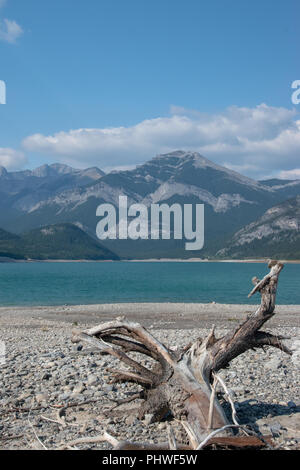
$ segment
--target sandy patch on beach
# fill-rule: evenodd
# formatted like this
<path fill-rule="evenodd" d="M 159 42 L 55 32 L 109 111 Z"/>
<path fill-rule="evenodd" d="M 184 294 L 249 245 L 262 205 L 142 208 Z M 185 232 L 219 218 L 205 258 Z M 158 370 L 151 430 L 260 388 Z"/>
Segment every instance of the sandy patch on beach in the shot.
<path fill-rule="evenodd" d="M 41 319 L 74 323 L 87 323 L 92 324 L 113 319 L 120 316 L 125 316 L 128 320 L 140 322 L 147 327 L 188 329 L 197 327 L 208 328 L 214 324 L 218 326 L 227 326 L 232 328 L 234 324 L 240 322 L 257 309 L 258 305 L 223 304 L 213 303 L 208 304 L 194 303 L 119 303 L 115 304 L 83 305 L 70 306 L 22 307 L 0 307 L 0 322 L 10 323 L 19 317 L 34 319 Z M 280 305 L 276 307 L 276 314 L 268 323 L 268 327 L 277 326 L 295 326 L 300 327 L 300 305 Z"/>

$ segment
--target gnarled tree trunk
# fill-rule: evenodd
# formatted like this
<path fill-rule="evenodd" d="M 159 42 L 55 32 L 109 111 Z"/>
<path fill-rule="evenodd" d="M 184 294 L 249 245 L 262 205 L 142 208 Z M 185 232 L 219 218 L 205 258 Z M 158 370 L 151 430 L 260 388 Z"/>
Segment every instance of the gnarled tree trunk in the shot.
<path fill-rule="evenodd" d="M 220 338 L 215 337 L 214 328 L 205 340 L 198 339 L 194 344 L 188 346 L 178 353 L 170 350 L 151 335 L 147 330 L 137 323 L 122 321 L 107 322 L 83 332 L 74 332 L 72 342 L 86 342 L 97 348 L 104 354 L 109 354 L 129 366 L 129 370 L 113 370 L 116 381 L 133 381 L 143 386 L 143 391 L 140 395 L 144 400 L 140 409 L 140 417 L 150 413 L 154 420 L 160 420 L 169 413 L 181 422 L 188 435 L 191 449 L 203 448 L 207 444 L 220 442 L 241 445 L 257 444 L 257 439 L 250 435 L 241 437 L 232 434 L 236 424 L 229 422 L 215 394 L 215 386 L 216 372 L 229 364 L 231 360 L 249 349 L 267 346 L 272 346 L 292 354 L 282 343 L 283 336 L 276 336 L 260 330 L 264 323 L 274 315 L 276 292 L 279 275 L 283 267 L 282 263 L 275 261 L 269 261 L 270 272 L 261 280 L 254 278 L 253 282 L 255 286 L 249 296 L 259 291 L 261 295 L 261 303 L 258 309 L 233 331 Z M 153 359 L 156 364 L 152 369 L 148 369 L 130 355 L 131 352 L 140 353 Z M 124 449 L 141 448 L 141 445 L 114 441 L 115 447 Z M 169 435 L 169 443 L 162 444 L 156 448 L 176 448 L 174 441 Z M 207 439 L 209 435 L 218 433 L 222 437 Z M 177 448 L 187 447 L 179 444 Z"/>

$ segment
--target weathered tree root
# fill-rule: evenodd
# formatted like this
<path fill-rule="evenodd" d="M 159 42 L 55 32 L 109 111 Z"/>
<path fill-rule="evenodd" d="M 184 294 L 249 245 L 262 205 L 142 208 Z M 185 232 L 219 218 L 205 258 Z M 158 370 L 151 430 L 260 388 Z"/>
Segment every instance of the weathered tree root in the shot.
<path fill-rule="evenodd" d="M 262 444 L 261 438 L 251 435 L 243 436 L 233 434 L 241 428 L 235 418 L 235 414 L 233 409 L 234 425 L 229 422 L 216 396 L 213 384 L 215 372 L 228 366 L 230 361 L 249 349 L 262 348 L 270 346 L 278 348 L 288 354 L 293 354 L 282 342 L 283 336 L 276 336 L 259 330 L 274 314 L 278 278 L 284 264 L 277 261 L 270 261 L 268 265 L 270 272 L 261 280 L 253 278 L 254 287 L 249 297 L 260 291 L 261 301 L 259 308 L 234 330 L 220 338 L 216 338 L 214 328 L 203 341 L 199 339 L 179 352 L 174 352 L 161 343 L 139 324 L 123 320 L 104 323 L 83 332 L 73 331 L 73 342 L 85 342 L 98 349 L 101 353 L 113 356 L 128 366 L 129 370 L 113 370 L 115 381 L 131 381 L 143 386 L 143 400 L 139 415 L 141 419 L 146 414 L 152 415 L 152 421 L 158 421 L 170 414 L 182 423 L 189 439 L 189 448 L 200 449 L 209 444 L 230 445 L 240 447 Z M 140 353 L 155 362 L 155 366 L 150 370 L 129 354 Z M 169 442 L 155 447 L 160 449 L 174 447 L 174 438 L 169 434 Z M 126 443 L 123 447 L 118 444 L 117 448 L 140 448 L 141 444 Z M 186 448 L 186 444 L 176 444 L 177 448 Z M 145 444 L 143 448 L 154 448 Z M 207 439 L 211 433 L 213 438 Z M 222 436 L 213 437 L 218 434 Z"/>

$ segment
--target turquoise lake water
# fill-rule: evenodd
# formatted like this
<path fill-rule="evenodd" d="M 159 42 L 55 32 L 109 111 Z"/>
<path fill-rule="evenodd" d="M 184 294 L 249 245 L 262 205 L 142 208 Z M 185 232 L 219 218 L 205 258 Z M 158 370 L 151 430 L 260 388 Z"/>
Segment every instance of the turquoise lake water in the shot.
<path fill-rule="evenodd" d="M 208 303 L 214 301 L 218 303 L 260 303 L 258 294 L 249 300 L 247 296 L 252 288 L 251 280 L 253 276 L 263 277 L 268 271 L 266 264 L 248 263 L 218 263 L 210 262 L 206 263 L 180 262 L 108 262 L 101 263 L 0 263 L 0 306 L 10 306 L 63 305 L 134 302 L 193 302 Z M 300 264 L 287 264 L 281 274 L 278 291 L 277 304 L 300 304 Z"/>

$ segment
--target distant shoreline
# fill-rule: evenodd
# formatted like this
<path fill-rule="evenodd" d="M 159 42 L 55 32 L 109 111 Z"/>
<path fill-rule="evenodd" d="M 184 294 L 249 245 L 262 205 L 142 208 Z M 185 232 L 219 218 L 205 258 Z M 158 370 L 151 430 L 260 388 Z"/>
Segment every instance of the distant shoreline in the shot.
<path fill-rule="evenodd" d="M 166 258 L 164 259 L 155 259 L 133 260 L 122 260 L 120 261 L 137 262 L 196 262 L 211 263 L 215 262 L 226 263 L 267 263 L 270 258 L 266 259 L 244 259 L 239 260 L 231 259 L 227 259 L 223 260 L 215 259 L 207 260 L 209 259 L 199 259 L 195 258 L 187 259 L 170 259 Z M 279 260 L 284 263 L 289 263 L 300 264 L 300 260 Z"/>
<path fill-rule="evenodd" d="M 135 263 L 142 262 L 179 262 L 192 263 L 192 262 L 207 263 L 267 263 L 270 258 L 266 259 L 207 259 L 191 258 L 187 259 L 175 258 L 162 258 L 140 259 L 131 259 L 109 260 L 92 260 L 80 259 L 76 260 L 62 259 L 53 259 L 37 260 L 33 259 L 27 260 L 22 260 L 10 258 L 0 258 L 0 264 L 3 263 L 94 263 L 131 262 Z M 284 260 L 280 259 L 281 262 L 288 264 L 300 264 L 300 260 Z"/>

